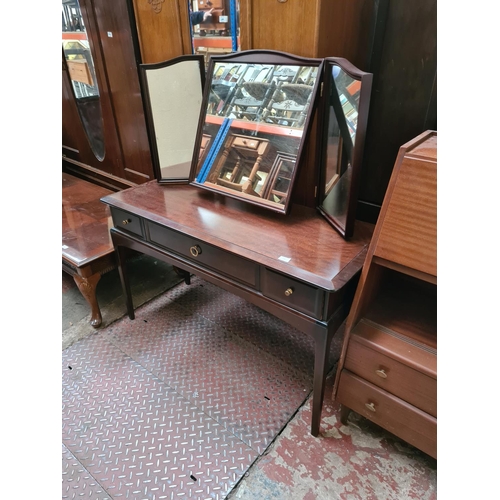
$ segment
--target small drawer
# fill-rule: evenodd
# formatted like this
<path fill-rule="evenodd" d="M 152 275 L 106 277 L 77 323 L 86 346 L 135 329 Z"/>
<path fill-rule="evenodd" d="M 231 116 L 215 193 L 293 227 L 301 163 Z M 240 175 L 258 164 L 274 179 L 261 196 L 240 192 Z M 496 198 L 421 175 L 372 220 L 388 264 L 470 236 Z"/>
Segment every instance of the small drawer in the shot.
<path fill-rule="evenodd" d="M 149 238 L 151 242 L 159 245 L 192 261 L 225 274 L 230 277 L 249 285 L 255 288 L 257 286 L 258 266 L 254 263 L 246 259 L 225 251 L 206 243 L 200 241 L 194 238 L 151 222 L 147 222 L 147 226 L 149 231 Z"/>
<path fill-rule="evenodd" d="M 356 412 L 379 425 L 390 432 L 435 458 L 437 454 L 437 419 L 391 394 L 360 378 L 344 369 L 341 374 L 336 398 L 337 402 Z"/>
<path fill-rule="evenodd" d="M 367 347 L 356 340 L 356 335 L 352 334 L 345 359 L 344 367 L 348 370 L 377 386 L 436 417 L 437 413 L 437 380 L 422 373 L 381 353 Z"/>
<path fill-rule="evenodd" d="M 257 149 L 260 143 L 260 141 L 253 139 L 249 138 L 235 137 L 233 142 L 233 146 L 236 147 L 244 147 L 250 149 Z"/>
<path fill-rule="evenodd" d="M 111 213 L 113 221 L 114 227 L 122 229 L 131 232 L 144 238 L 144 235 L 140 218 L 125 211 L 111 207 Z"/>
<path fill-rule="evenodd" d="M 312 316 L 318 319 L 322 319 L 322 311 L 324 303 L 324 291 L 285 275 L 272 271 L 268 269 L 264 269 L 261 279 L 261 290 L 264 295 L 292 308 Z"/>

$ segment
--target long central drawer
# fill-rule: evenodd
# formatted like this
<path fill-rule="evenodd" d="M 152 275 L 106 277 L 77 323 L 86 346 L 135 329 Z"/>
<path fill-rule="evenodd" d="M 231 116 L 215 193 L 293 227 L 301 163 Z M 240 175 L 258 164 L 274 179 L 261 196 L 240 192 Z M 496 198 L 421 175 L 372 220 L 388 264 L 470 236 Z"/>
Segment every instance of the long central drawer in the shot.
<path fill-rule="evenodd" d="M 258 283 L 259 267 L 258 265 L 244 258 L 211 245 L 179 232 L 146 220 L 146 225 L 148 229 L 149 239 L 152 243 L 157 244 L 192 261 L 217 271 L 253 287 L 257 288 Z"/>

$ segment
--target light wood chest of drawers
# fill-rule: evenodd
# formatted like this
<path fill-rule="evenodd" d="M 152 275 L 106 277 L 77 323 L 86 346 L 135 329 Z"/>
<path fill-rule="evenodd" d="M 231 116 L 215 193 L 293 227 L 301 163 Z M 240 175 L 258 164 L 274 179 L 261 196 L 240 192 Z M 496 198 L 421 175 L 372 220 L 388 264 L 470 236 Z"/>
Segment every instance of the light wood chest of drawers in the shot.
<path fill-rule="evenodd" d="M 342 421 L 346 424 L 349 412 L 353 410 L 432 456 L 437 457 L 437 287 L 436 240 L 437 132 L 427 131 L 401 147 L 386 194 L 347 321 L 345 338 L 334 387 L 334 397 L 342 406 Z"/>

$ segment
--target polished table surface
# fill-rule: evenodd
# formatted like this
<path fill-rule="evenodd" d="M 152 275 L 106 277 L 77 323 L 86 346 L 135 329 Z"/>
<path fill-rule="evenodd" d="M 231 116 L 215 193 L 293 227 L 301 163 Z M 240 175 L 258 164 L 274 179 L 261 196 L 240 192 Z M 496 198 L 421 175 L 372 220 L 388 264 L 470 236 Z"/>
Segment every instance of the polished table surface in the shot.
<path fill-rule="evenodd" d="M 316 210 L 301 206 L 295 205 L 287 216 L 187 185 L 160 185 L 154 180 L 140 186 L 115 193 L 103 198 L 103 202 L 130 212 L 167 227 L 197 238 L 271 268 L 329 291 L 338 290 L 361 269 L 367 245 L 373 231 L 374 225 L 357 221 L 354 237 L 346 242 L 324 219 Z"/>
<path fill-rule="evenodd" d="M 134 310 L 126 269 L 126 256 L 129 249 L 142 252 L 170 263 L 184 273 L 188 283 L 191 272 L 242 297 L 292 325 L 315 340 L 315 351 L 311 435 L 318 436 L 327 370 L 327 360 L 332 338 L 347 315 L 374 226 L 357 221 L 353 238 L 346 242 L 315 209 L 294 205 L 288 215 L 280 214 L 218 194 L 187 185 L 166 185 L 151 181 L 139 186 L 106 196 L 101 200 L 111 207 L 114 226 L 111 230 L 112 241 L 117 251 L 118 265 L 129 317 L 134 320 Z"/>
<path fill-rule="evenodd" d="M 112 193 L 112 191 L 83 180 L 63 172 L 62 177 L 62 257 L 79 268 L 89 262 L 97 259 L 114 251 L 109 231 L 112 225 L 109 207 L 100 202 L 100 198 Z"/>

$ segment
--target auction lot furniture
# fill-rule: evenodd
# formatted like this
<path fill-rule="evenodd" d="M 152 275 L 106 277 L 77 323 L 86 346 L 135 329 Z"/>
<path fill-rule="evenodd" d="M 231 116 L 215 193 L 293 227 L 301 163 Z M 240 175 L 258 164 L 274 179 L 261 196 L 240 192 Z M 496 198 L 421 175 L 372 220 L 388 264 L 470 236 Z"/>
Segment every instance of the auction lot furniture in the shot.
<path fill-rule="evenodd" d="M 436 240 L 437 132 L 427 131 L 401 147 L 392 175 L 347 322 L 344 343 L 334 388 L 334 397 L 342 406 L 342 420 L 345 424 L 350 410 L 355 411 L 435 458 L 437 454 L 436 448 L 437 414 L 437 281 Z"/>
<path fill-rule="evenodd" d="M 97 327 L 101 325 L 102 319 L 96 296 L 96 287 L 102 275 L 116 267 L 115 252 L 110 238 L 109 229 L 111 225 L 111 218 L 109 208 L 100 202 L 101 197 L 111 193 L 112 191 L 66 173 L 62 173 L 62 269 L 71 275 L 83 296 L 91 307 L 91 325 Z"/>
<path fill-rule="evenodd" d="M 319 430 L 329 350 L 333 336 L 347 315 L 373 230 L 373 225 L 357 221 L 353 238 L 348 241 L 338 234 L 316 210 L 294 204 L 287 216 L 248 203 L 188 185 L 162 185 L 153 180 L 142 185 L 105 196 L 101 201 L 110 206 L 113 222 L 110 232 L 113 243 L 117 251 L 118 267 L 126 300 L 128 316 L 134 320 L 134 310 L 126 268 L 126 254 L 132 249 L 167 262 L 186 273 L 192 273 L 245 299 L 288 323 L 314 339 L 315 352 L 311 433 L 317 437 Z"/>

